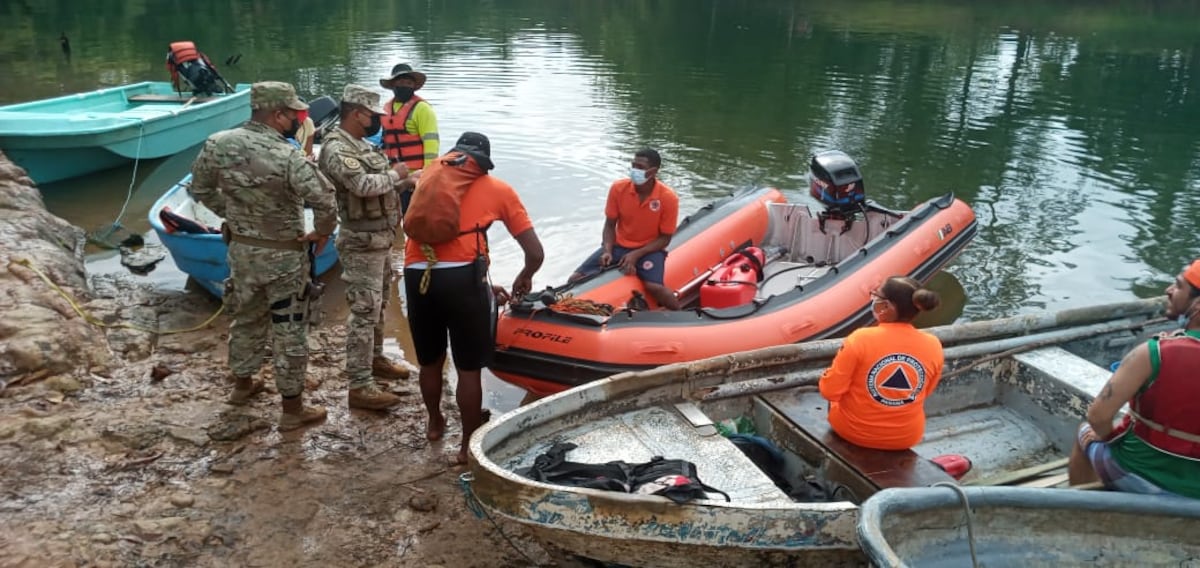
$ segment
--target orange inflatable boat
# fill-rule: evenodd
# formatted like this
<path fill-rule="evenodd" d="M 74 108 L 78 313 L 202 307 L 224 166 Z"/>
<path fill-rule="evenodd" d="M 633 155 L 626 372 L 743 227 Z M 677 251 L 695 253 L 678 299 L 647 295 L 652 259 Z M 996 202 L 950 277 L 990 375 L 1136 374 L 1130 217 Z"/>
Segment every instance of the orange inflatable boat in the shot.
<path fill-rule="evenodd" d="M 497 328 L 497 349 L 491 370 L 501 378 L 540 397 L 616 373 L 774 345 L 843 336 L 870 321 L 870 293 L 887 277 L 906 274 L 923 282 L 958 255 L 976 234 L 976 219 L 970 207 L 950 194 L 927 201 L 908 212 L 892 211 L 864 199 L 853 215 L 814 211 L 807 205 L 785 203 L 780 192 L 770 188 L 746 192 L 707 206 L 683 221 L 669 248 L 664 284 L 675 291 L 685 309 L 676 312 L 656 310 L 637 277 L 610 269 L 588 279 L 531 295 L 500 313 Z"/>

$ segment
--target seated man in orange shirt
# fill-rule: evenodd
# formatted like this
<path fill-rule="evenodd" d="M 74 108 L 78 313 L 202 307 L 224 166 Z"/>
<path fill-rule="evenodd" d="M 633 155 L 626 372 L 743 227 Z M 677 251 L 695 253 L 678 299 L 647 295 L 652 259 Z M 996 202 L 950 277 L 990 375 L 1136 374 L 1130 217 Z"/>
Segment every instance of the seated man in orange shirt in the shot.
<path fill-rule="evenodd" d="M 636 153 L 631 166 L 630 177 L 616 181 L 610 187 L 605 210 L 606 220 L 602 233 L 602 246 L 578 267 L 568 281 L 574 281 L 597 273 L 615 262 L 625 274 L 637 273 L 647 290 L 660 306 L 672 310 L 679 310 L 679 303 L 673 292 L 664 286 L 664 267 L 667 254 L 666 250 L 676 229 L 678 213 L 678 198 L 674 191 L 655 177 L 662 162 L 659 153 L 652 149 L 642 149 Z"/>
<path fill-rule="evenodd" d="M 829 422 L 836 434 L 857 445 L 880 450 L 904 450 L 912 448 L 922 439 L 925 427 L 924 400 L 936 387 L 941 377 L 944 358 L 941 342 L 933 335 L 916 329 L 911 322 L 919 312 L 936 308 L 940 302 L 939 296 L 909 277 L 890 277 L 873 295 L 872 312 L 879 325 L 855 330 L 844 341 L 842 347 L 820 380 L 819 389 L 823 397 L 830 401 Z"/>

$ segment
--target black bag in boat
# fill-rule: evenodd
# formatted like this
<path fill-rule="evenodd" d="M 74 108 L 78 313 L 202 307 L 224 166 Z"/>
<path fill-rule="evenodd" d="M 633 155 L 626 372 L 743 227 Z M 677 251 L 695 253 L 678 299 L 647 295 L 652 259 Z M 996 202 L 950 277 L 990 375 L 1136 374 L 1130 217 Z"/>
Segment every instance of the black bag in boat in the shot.
<path fill-rule="evenodd" d="M 516 472 L 533 480 L 552 484 L 623 492 L 664 496 L 680 504 L 695 499 L 708 498 L 707 493 L 719 493 L 729 502 L 729 494 L 705 484 L 699 479 L 696 466 L 689 461 L 677 459 L 665 459 L 658 455 L 648 462 L 631 464 L 623 461 L 615 461 L 599 464 L 566 461 L 565 454 L 579 446 L 572 443 L 557 443 L 544 453 L 536 457 L 532 466 Z"/>

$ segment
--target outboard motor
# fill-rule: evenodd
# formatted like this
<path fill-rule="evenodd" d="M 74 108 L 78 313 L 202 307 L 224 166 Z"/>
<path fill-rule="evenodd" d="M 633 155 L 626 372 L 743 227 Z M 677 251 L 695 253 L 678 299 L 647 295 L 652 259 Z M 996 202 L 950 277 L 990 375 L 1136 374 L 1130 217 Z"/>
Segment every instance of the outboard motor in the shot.
<path fill-rule="evenodd" d="M 309 117 L 313 120 L 315 133 L 314 142 L 321 143 L 324 134 L 337 125 L 340 121 L 339 103 L 328 96 L 320 96 L 308 102 L 309 108 Z"/>
<path fill-rule="evenodd" d="M 169 43 L 169 48 L 166 64 L 171 76 L 172 83 L 177 92 L 181 92 L 185 90 L 183 83 L 189 86 L 194 96 L 208 96 L 218 94 L 226 90 L 220 85 L 225 81 L 217 72 L 215 67 L 204 54 L 198 51 L 193 42 L 187 41 Z"/>
<path fill-rule="evenodd" d="M 855 212 L 860 211 L 865 201 L 865 189 L 863 179 L 858 166 L 848 155 L 840 151 L 833 150 L 819 153 L 813 156 L 810 167 L 810 195 L 826 206 L 826 217 L 843 219 L 851 218 Z"/>

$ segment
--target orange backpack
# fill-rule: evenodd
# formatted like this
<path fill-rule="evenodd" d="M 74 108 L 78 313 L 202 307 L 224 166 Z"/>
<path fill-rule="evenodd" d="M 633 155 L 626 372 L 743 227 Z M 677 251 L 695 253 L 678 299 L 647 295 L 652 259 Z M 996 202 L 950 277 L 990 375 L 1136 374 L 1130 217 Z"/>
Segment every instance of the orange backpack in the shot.
<path fill-rule="evenodd" d="M 487 173 L 473 158 L 463 152 L 452 151 L 427 165 L 420 177 L 403 221 L 403 228 L 406 235 L 418 242 L 431 245 L 449 242 L 462 234 L 460 228 L 461 204 L 463 197 L 474 181 Z"/>

